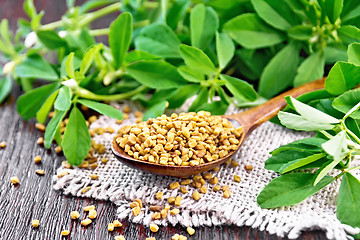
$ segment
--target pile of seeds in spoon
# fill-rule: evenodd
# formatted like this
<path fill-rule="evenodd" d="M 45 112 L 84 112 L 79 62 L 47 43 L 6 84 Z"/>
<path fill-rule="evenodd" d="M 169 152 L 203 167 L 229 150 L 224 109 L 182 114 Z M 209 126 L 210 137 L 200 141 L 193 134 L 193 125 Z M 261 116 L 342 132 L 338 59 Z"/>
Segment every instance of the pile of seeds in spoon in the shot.
<path fill-rule="evenodd" d="M 242 131 L 241 128 L 235 129 L 228 119 L 218 116 L 211 116 L 210 112 L 202 111 L 198 112 L 182 113 L 178 115 L 174 113 L 169 117 L 163 115 L 155 119 L 149 119 L 136 125 L 129 126 L 125 126 L 119 130 L 119 134 L 116 141 L 123 150 L 130 156 L 136 159 L 147 161 L 164 165 L 193 166 L 209 162 L 214 161 L 227 155 L 231 152 L 237 149 Z"/>

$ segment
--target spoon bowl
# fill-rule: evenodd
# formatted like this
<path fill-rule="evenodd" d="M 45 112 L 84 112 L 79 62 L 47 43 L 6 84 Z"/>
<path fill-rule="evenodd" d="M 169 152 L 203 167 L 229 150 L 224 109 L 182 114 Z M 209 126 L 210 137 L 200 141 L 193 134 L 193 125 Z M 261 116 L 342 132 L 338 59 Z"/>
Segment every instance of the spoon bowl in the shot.
<path fill-rule="evenodd" d="M 277 96 L 261 105 L 240 113 L 232 115 L 228 115 L 222 116 L 230 121 L 235 128 L 242 126 L 243 131 L 239 139 L 239 144 L 236 150 L 231 152 L 225 156 L 216 160 L 195 166 L 182 166 L 164 165 L 136 159 L 126 154 L 126 152 L 117 144 L 116 140 L 117 136 L 113 139 L 111 148 L 116 158 L 126 165 L 137 169 L 159 175 L 163 175 L 179 177 L 186 177 L 208 171 L 220 165 L 233 156 L 237 152 L 248 135 L 256 128 L 265 122 L 276 116 L 281 109 L 286 106 L 285 96 L 297 97 L 308 92 L 324 88 L 324 84 L 325 78 L 305 84 L 296 88 L 290 90 L 282 94 Z"/>

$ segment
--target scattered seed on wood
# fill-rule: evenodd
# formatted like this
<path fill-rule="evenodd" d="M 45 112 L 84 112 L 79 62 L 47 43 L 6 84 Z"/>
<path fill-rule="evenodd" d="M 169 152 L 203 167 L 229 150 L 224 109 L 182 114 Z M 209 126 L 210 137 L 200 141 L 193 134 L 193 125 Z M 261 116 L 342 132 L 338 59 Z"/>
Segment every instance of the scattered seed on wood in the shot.
<path fill-rule="evenodd" d="M 45 172 L 44 170 L 36 170 L 35 173 L 42 176 L 46 173 Z"/>
<path fill-rule="evenodd" d="M 86 211 L 95 210 L 95 206 L 94 205 L 90 205 L 83 208 L 83 209 L 86 213 Z"/>
<path fill-rule="evenodd" d="M 242 181 L 241 180 L 240 176 L 236 175 L 234 175 L 234 181 L 238 182 Z"/>
<path fill-rule="evenodd" d="M 150 226 L 150 230 L 153 232 L 157 232 L 159 229 L 158 225 L 157 225 L 153 223 L 151 223 Z"/>
<path fill-rule="evenodd" d="M 245 170 L 250 171 L 254 170 L 253 169 L 253 166 L 251 165 L 245 165 Z"/>
<path fill-rule="evenodd" d="M 169 187 L 170 187 L 171 190 L 173 190 L 179 187 L 180 186 L 179 182 L 173 182 L 175 183 L 170 183 Z"/>
<path fill-rule="evenodd" d="M 42 159 L 41 156 L 35 156 L 34 158 L 34 162 L 37 164 L 41 163 Z"/>
<path fill-rule="evenodd" d="M 32 220 L 32 225 L 35 229 L 36 228 L 39 226 L 39 220 L 35 219 L 36 220 Z"/>
<path fill-rule="evenodd" d="M 45 125 L 40 123 L 36 123 L 35 125 L 35 129 L 36 128 L 39 130 L 44 132 L 46 127 Z"/>
<path fill-rule="evenodd" d="M 6 146 L 6 142 L 4 141 L 3 140 L 0 144 L 0 148 L 5 148 Z"/>
<path fill-rule="evenodd" d="M 155 198 L 159 200 L 162 199 L 163 195 L 163 192 L 157 192 L 155 196 Z"/>
<path fill-rule="evenodd" d="M 132 209 L 132 211 L 133 215 L 136 216 L 141 213 L 141 210 L 139 206 L 135 207 Z"/>
<path fill-rule="evenodd" d="M 62 236 L 68 236 L 70 233 L 70 231 L 68 230 L 63 230 L 61 233 Z"/>
<path fill-rule="evenodd" d="M 222 188 L 221 187 L 220 185 L 216 185 L 213 187 L 213 191 L 217 192 L 218 191 Z"/>
<path fill-rule="evenodd" d="M 113 223 L 109 223 L 108 226 L 108 231 L 112 232 L 113 230 L 114 232 L 114 224 Z"/>
<path fill-rule="evenodd" d="M 43 137 L 39 137 L 37 140 L 37 144 L 39 145 L 43 145 L 44 143 L 44 138 Z"/>
<path fill-rule="evenodd" d="M 120 236 L 115 236 L 115 240 L 126 240 L 124 236 L 122 235 L 118 235 Z"/>
<path fill-rule="evenodd" d="M 155 211 L 160 212 L 162 210 L 161 206 L 155 206 L 151 205 L 149 209 L 151 210 L 149 211 Z"/>
<path fill-rule="evenodd" d="M 195 233 L 195 229 L 191 228 L 192 227 L 187 227 L 187 233 L 188 231 L 189 235 L 193 235 Z"/>
<path fill-rule="evenodd" d="M 10 180 L 13 185 L 19 184 L 19 179 L 18 178 L 14 176 L 15 177 L 11 177 Z"/>
<path fill-rule="evenodd" d="M 88 218 L 91 219 L 95 219 L 97 216 L 97 211 L 93 209 L 92 208 L 89 212 Z"/>
<path fill-rule="evenodd" d="M 201 196 L 198 191 L 194 191 L 192 195 L 193 198 L 195 198 L 193 199 L 197 201 L 198 200 L 202 197 Z"/>
<path fill-rule="evenodd" d="M 114 227 L 122 227 L 122 223 L 120 221 L 116 220 L 114 220 L 113 223 Z"/>
<path fill-rule="evenodd" d="M 186 194 L 188 191 L 186 187 L 181 187 L 180 190 L 183 194 Z"/>
<path fill-rule="evenodd" d="M 58 154 L 62 152 L 62 147 L 61 146 L 57 146 L 56 148 L 55 146 L 55 152 Z"/>
<path fill-rule="evenodd" d="M 77 211 L 72 211 L 70 214 L 71 219 L 75 220 L 79 218 L 80 217 L 80 213 Z"/>

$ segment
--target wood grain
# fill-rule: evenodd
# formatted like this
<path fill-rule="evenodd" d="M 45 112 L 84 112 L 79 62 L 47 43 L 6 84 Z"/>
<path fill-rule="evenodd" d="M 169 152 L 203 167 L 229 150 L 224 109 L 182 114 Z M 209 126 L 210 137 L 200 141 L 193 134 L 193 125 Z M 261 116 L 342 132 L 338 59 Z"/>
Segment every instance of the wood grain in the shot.
<path fill-rule="evenodd" d="M 7 141 L 6 149 L 0 149 L 0 239 L 28 239 L 40 239 L 44 240 L 53 239 L 75 239 L 99 240 L 114 239 L 115 235 L 124 234 L 127 240 L 132 239 L 144 239 L 149 236 L 155 236 L 157 240 L 169 239 L 176 233 L 188 236 L 184 228 L 177 226 L 161 227 L 158 233 L 154 234 L 142 226 L 123 221 L 123 227 L 111 233 L 107 231 L 107 224 L 116 218 L 116 206 L 110 202 L 65 196 L 52 189 L 52 178 L 64 157 L 57 156 L 53 151 L 49 151 L 37 145 L 35 140 L 43 134 L 34 128 L 34 120 L 26 122 L 21 120 L 15 109 L 15 99 L 20 93 L 19 87 L 15 87 L 11 98 L 4 105 L 0 106 L 0 141 Z M 267 232 L 246 227 L 228 226 L 206 227 L 196 228 L 196 233 L 189 239 L 219 239 L 223 240 L 244 239 L 282 239 Z M 43 23 L 58 20 L 65 11 L 65 0 L 35 0 L 35 6 L 46 11 Z M 16 25 L 16 19 L 25 15 L 22 9 L 23 0 L 0 0 L 0 18 L 9 18 L 10 26 L 14 29 Z M 83 220 L 85 214 L 81 211 L 84 206 L 94 204 L 98 211 L 98 217 L 89 227 L 85 228 L 81 226 L 79 221 L 72 221 L 69 216 L 71 211 L 78 210 Z M 318 239 L 326 239 L 324 232 L 318 230 L 304 233 L 299 239 L 313 240 Z M 13 186 L 10 182 L 10 176 L 17 176 L 21 183 L 17 186 Z M 32 161 L 35 155 L 42 155 L 43 161 L 39 166 Z M 63 229 L 68 229 L 72 232 L 68 238 L 61 238 L 60 233 Z M 40 227 L 34 230 L 31 225 L 32 218 L 40 220 Z M 111 21 L 111 17 L 94 24 L 99 27 Z M 34 173 L 36 169 L 45 169 L 45 176 L 39 176 Z"/>

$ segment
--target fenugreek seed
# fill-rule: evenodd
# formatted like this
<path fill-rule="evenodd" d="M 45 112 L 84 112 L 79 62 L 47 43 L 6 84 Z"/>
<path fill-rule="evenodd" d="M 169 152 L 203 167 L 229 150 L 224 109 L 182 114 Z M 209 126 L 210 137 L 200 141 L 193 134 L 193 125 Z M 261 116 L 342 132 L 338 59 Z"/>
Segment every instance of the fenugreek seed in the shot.
<path fill-rule="evenodd" d="M 19 184 L 19 179 L 16 177 L 11 177 L 10 180 L 13 185 Z"/>
<path fill-rule="evenodd" d="M 197 201 L 198 200 L 202 197 L 201 196 L 198 191 L 194 191 L 192 195 L 193 199 Z"/>
<path fill-rule="evenodd" d="M 231 166 L 234 167 L 240 166 L 239 165 L 239 163 L 237 161 L 233 160 L 231 162 Z"/>
<path fill-rule="evenodd" d="M 83 194 L 87 192 L 91 189 L 91 186 L 86 186 L 88 187 L 85 187 L 81 189 L 81 193 L 83 193 Z"/>
<path fill-rule="evenodd" d="M 162 209 L 160 213 L 162 218 L 165 219 L 167 217 L 167 213 L 168 211 L 164 209 L 163 210 Z"/>
<path fill-rule="evenodd" d="M 135 122 L 138 123 L 142 122 L 142 117 L 137 117 L 139 118 L 136 118 Z"/>
<path fill-rule="evenodd" d="M 218 183 L 218 179 L 216 176 L 211 179 L 210 180 L 210 184 L 214 185 Z"/>
<path fill-rule="evenodd" d="M 89 213 L 88 218 L 91 219 L 95 219 L 97 216 L 97 211 L 93 209 L 89 211 Z"/>
<path fill-rule="evenodd" d="M 224 191 L 223 196 L 225 198 L 229 198 L 231 196 L 231 192 L 229 190 L 225 190 L 227 191 Z"/>
<path fill-rule="evenodd" d="M 116 220 L 114 220 L 113 223 L 114 227 L 122 227 L 122 223 L 120 221 Z"/>
<path fill-rule="evenodd" d="M 155 206 L 151 205 L 149 209 L 151 210 L 149 211 L 155 211 L 160 212 L 162 210 L 161 207 L 162 206 Z"/>
<path fill-rule="evenodd" d="M 36 170 L 35 173 L 42 176 L 46 173 L 45 172 L 44 170 Z"/>
<path fill-rule="evenodd" d="M 43 145 L 44 143 L 44 138 L 43 137 L 39 137 L 37 140 L 37 144 L 39 145 Z"/>
<path fill-rule="evenodd" d="M 211 170 L 213 171 L 219 171 L 221 169 L 218 167 L 216 167 Z"/>
<path fill-rule="evenodd" d="M 213 177 L 211 173 L 205 172 L 207 173 L 203 173 L 203 175 L 202 175 L 204 179 L 209 180 Z"/>
<path fill-rule="evenodd" d="M 35 156 L 34 159 L 34 161 L 36 164 L 41 163 L 42 160 L 41 156 Z"/>
<path fill-rule="evenodd" d="M 71 219 L 75 220 L 79 218 L 80 217 L 80 213 L 77 211 L 72 211 L 70 215 Z"/>
<path fill-rule="evenodd" d="M 35 219 L 36 220 L 32 220 L 32 225 L 35 229 L 36 228 L 39 226 L 39 220 Z"/>
<path fill-rule="evenodd" d="M 202 180 L 202 176 L 200 175 L 196 175 L 193 177 L 193 181 L 200 181 L 201 178 Z"/>
<path fill-rule="evenodd" d="M 91 174 L 90 177 L 92 180 L 97 180 L 98 179 L 98 175 L 94 174 Z"/>
<path fill-rule="evenodd" d="M 114 232 L 114 224 L 113 223 L 109 223 L 108 226 L 108 231 L 112 232 L 113 230 Z"/>
<path fill-rule="evenodd" d="M 220 185 L 216 185 L 213 187 L 213 191 L 217 192 L 218 191 L 222 188 L 221 187 Z"/>
<path fill-rule="evenodd" d="M 189 185 L 191 183 L 191 179 L 188 179 L 181 181 L 181 185 Z"/>
<path fill-rule="evenodd" d="M 105 131 L 111 134 L 114 133 L 114 129 L 112 127 L 108 127 L 104 130 L 107 130 Z"/>
<path fill-rule="evenodd" d="M 55 146 L 55 152 L 58 154 L 62 152 L 62 147 L 61 146 L 57 146 L 56 148 Z"/>
<path fill-rule="evenodd" d="M 189 235 L 193 235 L 195 233 L 195 229 L 191 228 L 192 227 L 187 227 L 187 233 L 188 231 Z"/>
<path fill-rule="evenodd" d="M 171 204 L 174 204 L 175 200 L 175 197 L 170 197 L 166 200 Z"/>
<path fill-rule="evenodd" d="M 165 205 L 164 210 L 166 210 L 168 212 L 170 209 L 170 205 Z"/>
<path fill-rule="evenodd" d="M 132 202 L 129 204 L 131 208 L 139 207 L 139 204 L 136 202 Z"/>
<path fill-rule="evenodd" d="M 150 225 L 150 229 L 152 232 L 156 232 L 160 229 L 159 228 L 156 224 L 152 223 Z"/>
<path fill-rule="evenodd" d="M 238 182 L 242 181 L 241 180 L 240 176 L 236 175 L 234 175 L 234 181 Z"/>
<path fill-rule="evenodd" d="M 139 111 L 135 111 L 134 116 L 138 118 L 143 116 L 143 113 Z"/>
<path fill-rule="evenodd" d="M 81 220 L 81 225 L 84 226 L 89 226 L 87 225 L 91 224 L 92 220 L 91 220 L 87 218 L 88 219 L 86 219 L 82 221 Z"/>
<path fill-rule="evenodd" d="M 56 112 L 53 111 L 49 112 L 48 116 L 49 118 L 53 118 L 55 114 L 55 113 Z"/>
<path fill-rule="evenodd" d="M 175 205 L 176 206 L 180 206 L 181 204 L 182 197 L 178 196 L 175 198 L 174 206 Z"/>
<path fill-rule="evenodd" d="M 61 233 L 62 236 L 68 236 L 70 233 L 70 231 L 68 230 L 63 230 Z"/>
<path fill-rule="evenodd" d="M 161 218 L 161 216 L 160 212 L 155 212 L 154 214 L 153 212 L 152 219 L 152 220 L 156 220 Z"/>
<path fill-rule="evenodd" d="M 126 119 L 124 120 L 129 119 L 129 115 L 126 113 L 123 114 L 123 119 Z"/>
<path fill-rule="evenodd" d="M 131 108 L 127 105 L 124 105 L 123 110 L 124 113 L 130 113 L 131 112 Z"/>
<path fill-rule="evenodd" d="M 120 236 L 115 236 L 115 240 L 126 240 L 124 236 L 122 235 L 118 235 Z"/>
<path fill-rule="evenodd" d="M 140 208 L 143 208 L 143 205 L 141 200 L 139 199 L 135 199 L 134 201 L 138 203 Z"/>
<path fill-rule="evenodd" d="M 98 164 L 96 163 L 94 163 L 90 165 L 91 170 L 92 169 L 96 169 L 98 166 Z"/>
<path fill-rule="evenodd" d="M 253 169 L 253 166 L 251 165 L 245 165 L 245 170 L 250 171 L 254 170 Z"/>
<path fill-rule="evenodd" d="M 92 123 L 97 120 L 97 116 L 93 115 L 94 116 L 89 117 L 88 120 L 91 124 Z"/>
<path fill-rule="evenodd" d="M 156 240 L 156 238 L 154 237 L 150 237 L 146 238 L 146 240 Z"/>
<path fill-rule="evenodd" d="M 123 122 L 123 120 L 118 120 L 117 118 L 116 123 L 117 124 L 122 124 Z"/>
<path fill-rule="evenodd" d="M 207 192 L 207 188 L 204 186 L 203 186 L 200 188 L 200 192 L 204 194 Z"/>
<path fill-rule="evenodd" d="M 179 187 L 180 186 L 179 182 L 173 182 L 175 183 L 171 183 L 169 186 L 171 190 L 173 190 Z"/>
<path fill-rule="evenodd" d="M 100 154 L 104 154 L 106 152 L 106 148 L 103 146 L 102 145 L 98 151 Z"/>
<path fill-rule="evenodd" d="M 140 207 L 136 206 L 138 207 L 134 207 L 132 210 L 133 215 L 136 216 L 141 213 L 141 211 Z"/>
<path fill-rule="evenodd" d="M 182 235 L 176 234 L 172 236 L 172 240 L 187 240 L 187 237 Z"/>
<path fill-rule="evenodd" d="M 186 194 L 188 191 L 186 187 L 180 187 L 180 191 L 184 194 Z"/>
<path fill-rule="evenodd" d="M 3 140 L 0 144 L 0 148 L 5 148 L 6 146 L 6 142 L 4 141 Z"/>
<path fill-rule="evenodd" d="M 69 174 L 69 172 L 65 170 L 63 171 L 59 174 L 56 176 L 59 178 L 64 177 L 64 176 Z"/>
<path fill-rule="evenodd" d="M 87 161 L 81 161 L 83 162 L 79 165 L 77 166 L 80 168 L 85 168 L 85 169 L 89 167 L 89 162 Z"/>
<path fill-rule="evenodd" d="M 157 192 L 155 198 L 159 200 L 162 199 L 163 195 L 163 192 Z"/>
<path fill-rule="evenodd" d="M 94 205 L 90 205 L 85 207 L 82 209 L 86 212 L 91 210 L 95 210 L 95 206 Z"/>
<path fill-rule="evenodd" d="M 101 161 L 104 165 L 105 164 L 109 161 L 104 157 L 102 159 L 101 157 Z"/>
<path fill-rule="evenodd" d="M 224 185 L 222 188 L 223 191 L 229 190 L 230 189 L 228 185 Z"/>
<path fill-rule="evenodd" d="M 41 131 L 45 131 L 46 126 L 45 125 L 40 123 L 36 123 L 35 125 L 35 129 L 36 128 Z"/>
<path fill-rule="evenodd" d="M 176 215 L 180 213 L 180 210 L 176 208 L 175 208 L 171 210 L 170 211 L 171 216 L 172 215 Z"/>
<path fill-rule="evenodd" d="M 227 159 L 224 163 L 225 165 L 229 165 L 231 161 L 230 157 L 229 159 Z"/>
<path fill-rule="evenodd" d="M 199 181 L 201 185 L 204 185 L 206 183 L 204 179 L 200 179 L 200 181 Z"/>
<path fill-rule="evenodd" d="M 71 168 L 71 164 L 69 162 L 65 161 L 63 161 L 62 164 L 63 167 L 67 169 L 70 169 Z"/>

